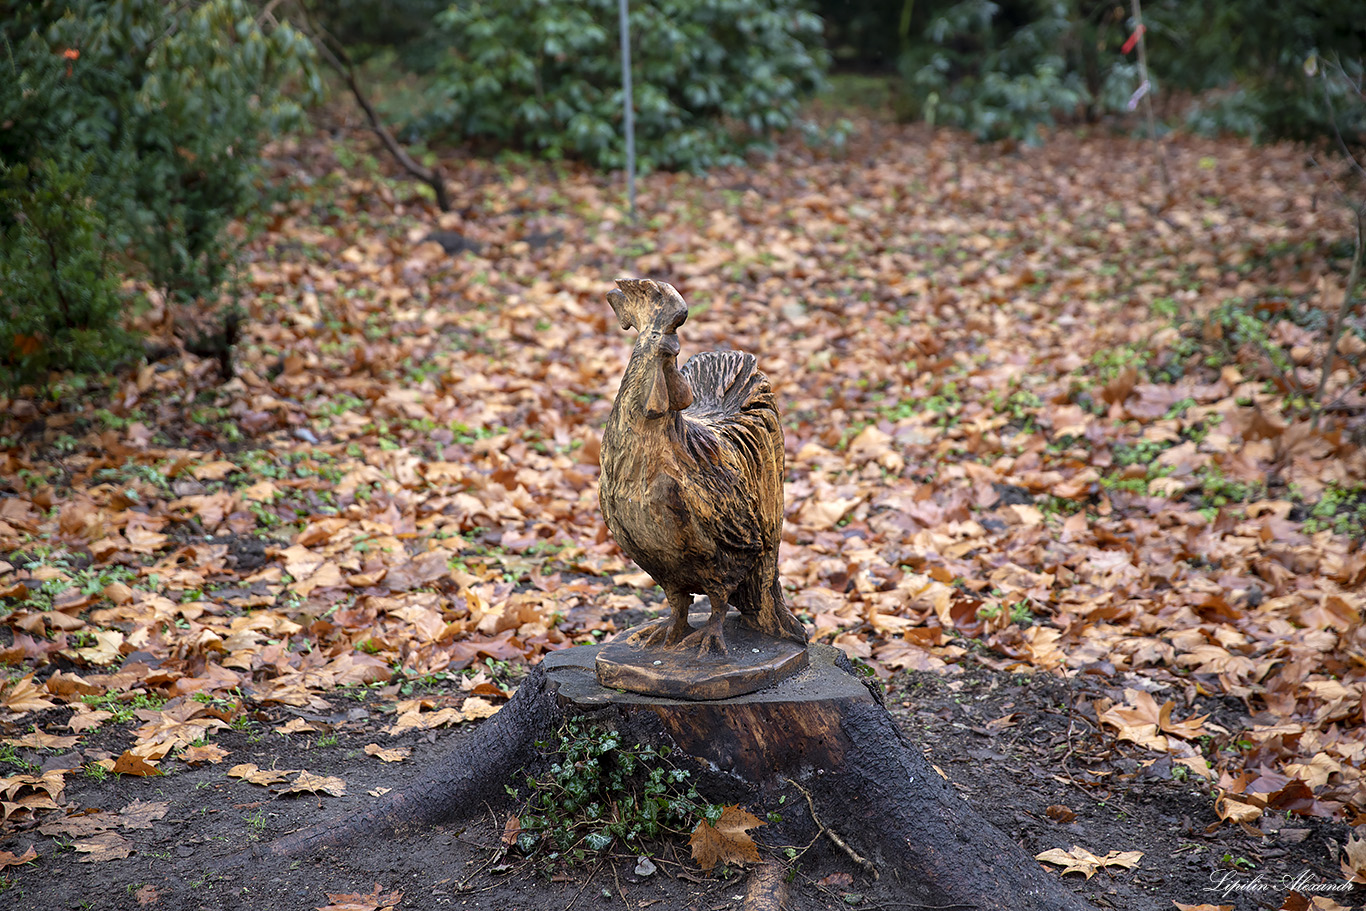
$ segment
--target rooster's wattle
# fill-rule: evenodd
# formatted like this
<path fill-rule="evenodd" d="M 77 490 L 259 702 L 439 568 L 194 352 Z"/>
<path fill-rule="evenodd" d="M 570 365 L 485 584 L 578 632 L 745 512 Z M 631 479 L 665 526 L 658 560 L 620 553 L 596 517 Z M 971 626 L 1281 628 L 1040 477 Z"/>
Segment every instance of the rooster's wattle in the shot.
<path fill-rule="evenodd" d="M 722 625 L 729 604 L 737 608 L 747 626 L 775 637 L 806 643 L 806 630 L 786 606 L 778 578 L 778 549 L 783 518 L 783 438 L 773 391 L 752 355 L 730 350 L 697 353 L 679 370 L 677 329 L 687 318 L 687 305 L 672 285 L 648 280 L 620 280 L 607 296 L 623 328 L 640 330 L 607 424 L 601 447 L 600 503 L 606 524 L 620 547 L 663 587 L 672 616 L 643 635 L 643 644 L 699 648 L 699 652 L 726 651 Z M 692 629 L 687 617 L 693 593 L 709 596 L 711 615 L 702 629 Z"/>

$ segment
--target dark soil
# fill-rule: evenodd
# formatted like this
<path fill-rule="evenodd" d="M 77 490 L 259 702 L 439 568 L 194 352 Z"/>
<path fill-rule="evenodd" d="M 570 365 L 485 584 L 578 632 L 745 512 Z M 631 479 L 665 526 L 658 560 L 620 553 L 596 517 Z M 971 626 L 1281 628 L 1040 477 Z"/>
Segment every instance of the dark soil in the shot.
<path fill-rule="evenodd" d="M 637 876 L 637 855 L 620 852 L 569 870 L 502 850 L 505 819 L 518 808 L 509 800 L 459 824 L 379 838 L 293 860 L 254 860 L 232 873 L 213 873 L 214 862 L 320 820 L 341 819 L 373 802 L 372 790 L 403 785 L 466 732 L 449 730 L 388 737 L 393 695 L 371 690 L 363 699 L 334 695 L 329 713 L 272 707 L 243 725 L 214 733 L 212 741 L 231 753 L 221 764 L 190 768 L 169 760 L 158 778 L 69 776 L 62 803 L 83 810 L 118 811 L 135 801 L 168 801 L 168 812 L 149 828 L 121 832 L 135 848 L 128 858 L 84 863 L 69 837 L 50 838 L 33 829 L 0 835 L 0 853 L 37 849 L 38 861 L 0 871 L 3 907 L 19 909 L 314 909 L 330 904 L 328 894 L 402 891 L 399 909 L 457 908 L 532 911 L 620 907 L 712 911 L 742 907 L 747 874 L 742 868 L 704 875 L 691 860 L 684 839 L 653 844 L 648 851 L 657 872 Z M 1144 852 L 1137 869 L 1105 868 L 1088 881 L 1073 873 L 1065 881 L 1100 908 L 1173 909 L 1173 903 L 1230 905 L 1239 911 L 1281 908 L 1295 876 L 1311 884 L 1339 884 L 1337 856 L 1349 833 L 1346 825 L 1302 818 L 1263 818 L 1258 830 L 1217 825 L 1208 782 L 1174 779 L 1167 764 L 1140 765 L 1153 756 L 1104 736 L 1076 705 L 1103 693 L 1110 680 L 1061 681 L 1041 674 L 1024 678 L 968 663 L 959 675 L 912 674 L 896 677 L 886 702 L 907 734 L 975 808 L 1033 854 L 1078 845 L 1101 857 L 1111 850 Z M 873 882 L 823 836 L 793 863 L 790 911 L 833 908 L 914 909 L 898 891 L 894 874 Z M 225 775 L 230 766 L 248 761 L 264 768 L 297 769 L 344 778 L 347 796 L 288 796 Z M 47 768 L 75 768 L 131 745 L 131 724 L 88 733 L 83 754 L 19 750 L 19 758 Z M 389 764 L 363 752 L 370 743 L 414 748 L 407 761 Z M 308 721 L 318 732 L 283 736 L 274 729 L 296 717 Z M 1207 712 L 1234 722 L 1238 705 L 1177 706 Z M 806 814 L 800 799 L 778 807 L 750 807 L 758 813 Z M 50 731 L 65 722 L 65 712 L 25 717 Z M 784 845 L 764 844 L 763 855 L 788 864 Z M 1361 894 L 1329 893 L 1341 903 L 1360 908 Z M 21 772 L 14 764 L 0 767 L 0 776 Z M 823 819 L 837 833 L 842 820 Z M 856 846 L 860 832 L 842 832 Z"/>

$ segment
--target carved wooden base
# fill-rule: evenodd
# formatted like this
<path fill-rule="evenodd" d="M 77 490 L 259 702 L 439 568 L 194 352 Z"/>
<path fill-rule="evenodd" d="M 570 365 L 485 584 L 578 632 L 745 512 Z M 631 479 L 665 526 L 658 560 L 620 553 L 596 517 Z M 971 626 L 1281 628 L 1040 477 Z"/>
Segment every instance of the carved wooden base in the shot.
<path fill-rule="evenodd" d="M 596 658 L 596 679 L 602 686 L 655 696 L 694 700 L 724 699 L 763 690 L 801 671 L 808 666 L 807 648 L 801 644 L 765 635 L 744 625 L 738 612 L 732 610 L 722 625 L 729 654 L 699 655 L 696 649 L 685 646 L 666 647 L 642 645 L 637 641 L 644 633 L 671 621 L 666 618 L 628 629 L 603 645 Z M 689 621 L 696 628 L 701 626 L 710 614 L 706 611 L 690 613 Z"/>
<path fill-rule="evenodd" d="M 778 771 L 837 768 L 843 761 L 843 741 L 838 735 L 838 720 L 845 708 L 854 703 L 874 704 L 870 691 L 853 676 L 835 665 L 841 654 L 829 645 L 812 645 L 807 669 L 762 691 L 705 703 L 687 698 L 653 696 L 604 688 L 595 680 L 593 647 L 581 647 L 549 653 L 543 662 L 547 675 L 561 702 L 576 712 L 609 705 L 653 713 L 676 746 L 688 753 L 753 782 L 766 782 Z M 596 656 L 600 670 L 602 651 Z"/>

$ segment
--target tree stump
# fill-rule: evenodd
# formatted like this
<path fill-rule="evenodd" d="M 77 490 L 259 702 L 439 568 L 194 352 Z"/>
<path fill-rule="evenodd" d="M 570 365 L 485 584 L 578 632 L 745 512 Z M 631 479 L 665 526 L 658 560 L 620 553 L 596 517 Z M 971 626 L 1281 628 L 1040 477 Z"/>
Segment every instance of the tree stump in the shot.
<path fill-rule="evenodd" d="M 899 894 L 918 904 L 999 911 L 1082 911 L 1093 906 L 1064 888 L 1017 844 L 975 812 L 899 731 L 877 692 L 866 685 L 840 651 L 827 645 L 812 645 L 807 669 L 765 690 L 724 699 L 702 701 L 655 697 L 600 686 L 594 668 L 600 646 L 582 646 L 549 654 L 526 678 L 511 701 L 437 762 L 424 780 L 385 795 L 366 813 L 350 819 L 329 821 L 284 837 L 256 852 L 279 859 L 349 843 L 362 837 L 479 815 L 486 804 L 505 800 L 504 784 L 521 780 L 518 771 L 536 763 L 535 741 L 552 734 L 567 715 L 587 715 L 616 727 L 630 738 L 671 745 L 711 772 L 710 783 L 727 790 L 726 802 L 743 802 L 760 813 L 777 807 L 777 794 L 795 783 L 809 797 L 813 821 L 871 874 L 893 881 Z M 760 882 L 776 882 L 773 864 L 756 869 L 754 894 L 765 894 Z M 804 814 L 805 801 L 786 801 L 783 812 Z M 253 855 L 238 855 L 219 867 L 249 864 Z M 713 801 L 705 779 L 698 788 Z"/>

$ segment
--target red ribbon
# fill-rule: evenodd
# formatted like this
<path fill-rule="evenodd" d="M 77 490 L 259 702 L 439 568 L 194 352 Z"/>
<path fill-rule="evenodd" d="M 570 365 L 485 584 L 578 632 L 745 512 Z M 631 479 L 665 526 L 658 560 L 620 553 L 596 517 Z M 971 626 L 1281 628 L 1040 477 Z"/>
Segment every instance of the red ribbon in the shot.
<path fill-rule="evenodd" d="M 1125 54 L 1129 53 L 1137 44 L 1139 40 L 1146 30 L 1146 25 L 1139 25 L 1127 40 L 1122 47 L 1121 52 Z"/>

